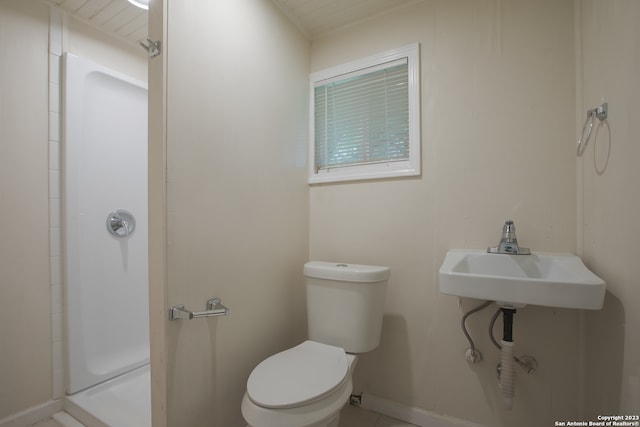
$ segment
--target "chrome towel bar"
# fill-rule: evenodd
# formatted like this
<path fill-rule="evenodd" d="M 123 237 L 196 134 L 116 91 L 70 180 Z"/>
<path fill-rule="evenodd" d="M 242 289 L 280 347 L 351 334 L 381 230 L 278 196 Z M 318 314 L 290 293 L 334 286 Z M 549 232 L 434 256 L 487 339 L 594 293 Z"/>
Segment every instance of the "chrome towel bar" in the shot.
<path fill-rule="evenodd" d="M 184 305 L 169 306 L 169 320 L 186 319 L 186 320 L 203 317 L 224 316 L 228 315 L 229 309 L 221 303 L 220 298 L 212 298 L 207 301 L 207 311 L 195 312 L 185 309 Z"/>

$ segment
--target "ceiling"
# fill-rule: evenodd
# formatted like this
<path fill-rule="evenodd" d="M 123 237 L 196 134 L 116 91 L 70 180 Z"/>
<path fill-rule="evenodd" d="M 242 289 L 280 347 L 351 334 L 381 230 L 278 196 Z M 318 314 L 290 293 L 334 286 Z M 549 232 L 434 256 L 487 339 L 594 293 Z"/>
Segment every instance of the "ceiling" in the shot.
<path fill-rule="evenodd" d="M 272 0 L 308 38 L 313 39 L 335 30 L 385 13 L 391 10 L 407 6 L 422 0 Z"/>
<path fill-rule="evenodd" d="M 132 5 L 126 0 L 46 0 L 50 3 L 58 6 L 71 15 L 78 17 L 82 20 L 130 42 L 135 43 L 147 37 L 147 25 L 148 15 L 146 11 Z"/>
<path fill-rule="evenodd" d="M 327 33 L 354 23 L 362 21 L 400 7 L 415 3 L 422 0 L 272 0 L 293 23 L 310 39 L 317 38 Z M 132 5 L 126 0 L 44 0 L 51 4 L 57 5 L 65 11 L 89 23 L 132 43 L 136 43 L 147 37 L 147 12 Z"/>

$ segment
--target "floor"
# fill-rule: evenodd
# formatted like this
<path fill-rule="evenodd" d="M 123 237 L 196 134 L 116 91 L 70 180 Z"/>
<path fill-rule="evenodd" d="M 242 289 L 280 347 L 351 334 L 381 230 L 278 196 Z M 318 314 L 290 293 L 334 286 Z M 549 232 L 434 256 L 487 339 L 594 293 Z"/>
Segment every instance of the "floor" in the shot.
<path fill-rule="evenodd" d="M 339 427 L 417 427 L 417 426 L 385 416 L 380 414 L 350 405 L 346 405 L 341 414 Z"/>
<path fill-rule="evenodd" d="M 50 419 L 51 420 L 47 420 L 41 421 L 29 427 L 60 427 L 60 425 L 56 422 L 55 421 Z"/>
<path fill-rule="evenodd" d="M 342 410 L 339 427 L 416 427 L 415 425 L 403 422 L 374 412 L 348 405 Z M 44 420 L 33 425 L 30 427 L 61 427 L 58 423 L 53 420 Z"/>
<path fill-rule="evenodd" d="M 64 402 L 70 413 L 87 413 L 98 419 L 103 421 L 103 425 L 109 425 L 119 427 L 151 427 L 151 421 L 150 368 L 148 364 L 103 383 L 95 385 L 90 388 L 67 397 Z M 58 419 L 59 424 L 64 424 Z"/>

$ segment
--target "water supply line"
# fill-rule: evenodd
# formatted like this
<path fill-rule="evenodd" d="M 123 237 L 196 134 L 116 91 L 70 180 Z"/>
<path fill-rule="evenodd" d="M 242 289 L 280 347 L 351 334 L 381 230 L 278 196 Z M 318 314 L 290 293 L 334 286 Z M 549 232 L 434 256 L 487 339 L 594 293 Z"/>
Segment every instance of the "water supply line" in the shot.
<path fill-rule="evenodd" d="M 463 315 L 461 322 L 461 326 L 462 330 L 470 345 L 470 348 L 466 350 L 465 356 L 468 361 L 473 364 L 480 362 L 482 359 L 482 355 L 479 350 L 476 349 L 474 342 L 466 328 L 466 319 L 471 315 L 482 310 L 492 304 L 492 301 L 485 301 L 485 302 L 476 307 Z"/>

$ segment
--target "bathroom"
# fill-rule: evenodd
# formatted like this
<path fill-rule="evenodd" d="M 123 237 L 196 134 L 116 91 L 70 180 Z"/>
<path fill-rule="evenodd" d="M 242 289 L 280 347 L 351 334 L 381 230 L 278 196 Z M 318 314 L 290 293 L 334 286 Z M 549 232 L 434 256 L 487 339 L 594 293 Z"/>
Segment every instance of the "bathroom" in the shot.
<path fill-rule="evenodd" d="M 543 426 L 606 415 L 640 414 L 640 268 L 635 260 L 640 204 L 637 195 L 639 146 L 633 121 L 640 112 L 639 4 L 633 0 L 454 0 L 419 0 L 310 40 L 271 2 L 265 0 L 195 1 L 154 3 L 150 15 L 150 38 L 163 40 L 165 55 L 149 60 L 150 131 L 149 144 L 151 351 L 154 426 L 244 426 L 239 408 L 247 376 L 260 360 L 305 339 L 305 315 L 302 264 L 311 259 L 391 266 L 380 348 L 360 360 L 353 390 L 363 393 L 363 404 L 375 402 L 417 422 L 447 417 L 482 426 Z M 47 78 L 50 11 L 47 2 L 2 0 L 0 4 L 0 133 L 0 196 L 4 212 L 0 258 L 0 426 L 15 425 L 18 413 L 56 410 L 62 391 L 61 345 L 52 306 L 61 296 L 59 273 L 49 268 L 60 254 L 50 242 L 50 212 L 60 211 L 54 195 L 59 175 L 51 167 Z M 308 186 L 306 168 L 308 73 L 418 41 L 421 63 L 422 171 L 421 177 Z M 517 312 L 514 331 L 518 352 L 535 356 L 540 366 L 532 376 L 519 373 L 513 411 L 502 409 L 494 370 L 499 356 L 484 333 L 491 313 L 482 311 L 469 326 L 486 360 L 471 366 L 463 356 L 468 345 L 460 328 L 461 315 L 475 303 L 438 293 L 438 269 L 449 248 L 484 248 L 497 243 L 503 221 L 514 218 L 520 242 L 536 251 L 577 253 L 608 285 L 603 311 L 581 311 L 530 306 Z M 67 49 L 145 81 L 147 58 L 143 50 L 69 19 L 62 24 Z M 578 159 L 575 145 L 588 109 L 609 102 L 610 155 L 604 171 L 596 168 L 596 155 L 607 142 L 605 129 Z M 199 311 L 210 297 L 220 297 L 231 310 L 228 317 L 192 322 L 168 322 L 167 306 L 180 303 Z"/>

